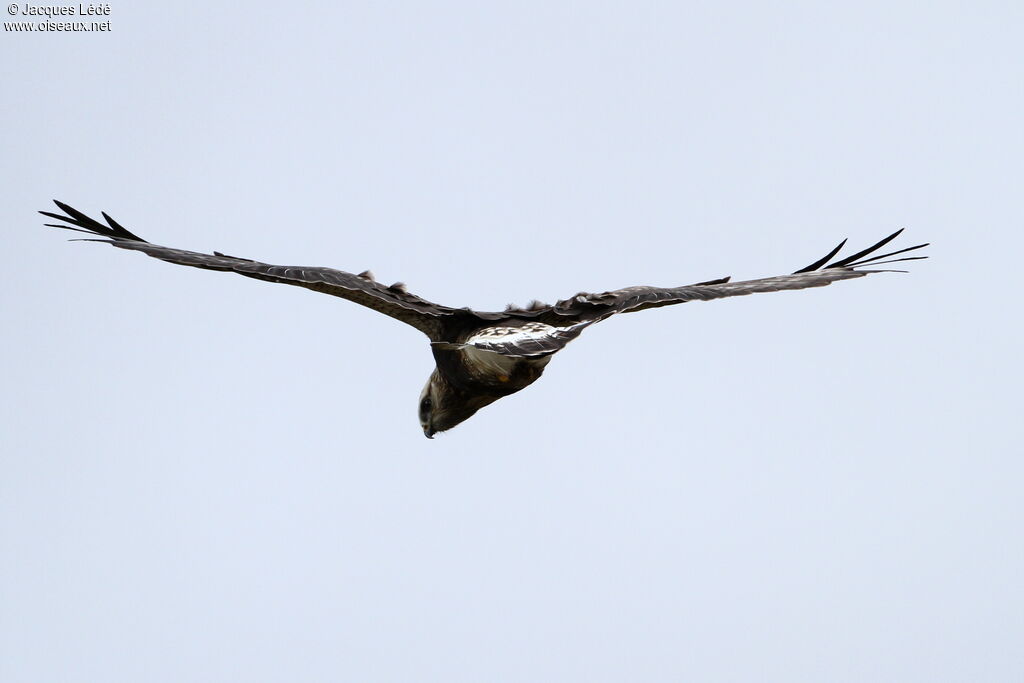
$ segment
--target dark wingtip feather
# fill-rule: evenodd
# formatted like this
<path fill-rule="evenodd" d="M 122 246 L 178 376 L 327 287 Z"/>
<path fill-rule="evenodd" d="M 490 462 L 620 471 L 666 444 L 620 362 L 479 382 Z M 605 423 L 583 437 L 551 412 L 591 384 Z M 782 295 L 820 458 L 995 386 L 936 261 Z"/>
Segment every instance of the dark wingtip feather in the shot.
<path fill-rule="evenodd" d="M 44 226 L 80 232 L 87 234 L 94 235 L 95 233 L 89 230 L 84 229 L 67 225 L 49 224 L 44 224 Z"/>
<path fill-rule="evenodd" d="M 930 245 L 928 243 L 927 243 L 917 245 L 894 251 L 853 262 L 847 264 L 847 267 L 856 267 L 869 264 L 873 265 L 877 262 L 883 259 L 900 254 L 921 249 Z M 919 258 L 927 258 L 925 257 L 916 257 Z"/>
<path fill-rule="evenodd" d="M 67 204 L 55 199 L 54 203 L 69 216 L 79 221 L 87 223 L 94 223 L 99 224 L 85 214 Z"/>
<path fill-rule="evenodd" d="M 813 263 L 805 267 L 794 272 L 793 274 L 798 274 L 806 272 L 811 272 L 816 270 L 824 265 L 840 251 L 847 242 L 847 239 L 844 239 L 833 249 L 827 254 Z"/>
<path fill-rule="evenodd" d="M 125 228 L 102 210 L 101 214 L 113 231 L 117 234 L 126 238 L 138 241 L 145 241 Z"/>
<path fill-rule="evenodd" d="M 913 257 L 907 257 L 896 259 L 873 262 L 869 265 L 873 267 L 879 265 L 906 261 L 917 260 L 924 260 L 930 258 L 927 256 L 917 256 Z M 872 272 L 870 271 L 863 271 L 859 270 L 856 272 Z M 904 271 L 893 271 L 896 272 L 906 272 Z"/>
<path fill-rule="evenodd" d="M 846 257 L 827 266 L 827 268 L 837 268 L 848 267 L 863 257 L 877 250 L 894 239 L 902 233 L 904 229 L 900 229 L 871 246 L 850 256 Z"/>
<path fill-rule="evenodd" d="M 72 229 L 99 235 L 114 240 L 129 240 L 143 242 L 145 241 L 125 228 L 103 211 L 101 213 L 108 225 L 102 224 L 60 200 L 53 199 L 54 204 L 63 211 L 65 215 L 44 211 L 38 211 L 43 215 L 72 225 L 62 225 L 44 224 L 50 227 L 58 227 L 66 229 Z"/>
<path fill-rule="evenodd" d="M 67 217 L 62 215 L 46 211 L 41 210 L 37 212 L 47 217 L 52 218 L 59 220 L 67 220 Z"/>
<path fill-rule="evenodd" d="M 846 243 L 847 239 L 843 241 L 825 257 L 802 269 L 795 271 L 794 274 L 809 272 L 822 268 L 827 269 L 850 269 L 865 265 L 877 265 L 881 262 L 888 263 L 906 260 L 916 260 L 928 257 L 910 257 L 888 261 L 881 261 L 892 256 L 920 249 L 930 245 L 927 243 L 921 244 L 874 256 L 863 258 L 877 251 L 896 238 L 905 230 L 901 228 L 869 247 L 849 256 L 844 257 L 832 263 L 827 262 L 834 257 Z"/>

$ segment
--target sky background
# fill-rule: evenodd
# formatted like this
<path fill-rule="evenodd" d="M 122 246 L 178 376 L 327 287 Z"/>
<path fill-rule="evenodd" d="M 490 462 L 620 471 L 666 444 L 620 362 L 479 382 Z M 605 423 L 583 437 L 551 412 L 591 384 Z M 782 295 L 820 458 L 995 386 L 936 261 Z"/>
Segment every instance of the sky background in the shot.
<path fill-rule="evenodd" d="M 265 3 L 146 3 L 111 1 L 111 33 L 12 33 L 0 35 L 3 267 L 0 447 L 0 679 L 7 683 L 70 681 L 1021 681 L 1024 676 L 1024 588 L 1020 264 L 1024 167 L 1024 6 L 1017 2 L 937 3 L 316 3 L 301 8 Z M 638 284 L 677 285 L 728 275 L 741 279 L 787 273 L 816 259 L 845 237 L 858 249 L 903 226 L 902 247 L 930 240 L 930 260 L 909 263 L 910 275 L 879 275 L 818 290 L 697 303 L 615 318 L 590 330 L 552 361 L 543 380 L 429 442 L 416 421 L 417 396 L 433 365 L 425 337 L 412 328 L 338 298 L 149 260 L 41 227 L 51 197 L 95 215 L 102 209 L 152 242 L 289 264 L 373 271 L 435 302 L 485 310 Z"/>

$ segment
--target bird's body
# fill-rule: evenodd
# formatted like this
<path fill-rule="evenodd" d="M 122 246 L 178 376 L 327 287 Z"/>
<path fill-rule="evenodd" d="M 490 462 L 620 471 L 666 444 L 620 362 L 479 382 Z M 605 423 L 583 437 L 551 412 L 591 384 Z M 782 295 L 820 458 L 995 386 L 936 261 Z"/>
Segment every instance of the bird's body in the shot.
<path fill-rule="evenodd" d="M 138 251 L 172 263 L 212 270 L 229 271 L 256 279 L 294 285 L 345 298 L 405 322 L 428 335 L 436 366 L 421 394 L 419 409 L 421 426 L 428 437 L 451 428 L 472 416 L 481 408 L 530 385 L 541 376 L 551 357 L 590 326 L 616 314 L 699 300 L 706 300 L 757 293 L 821 287 L 838 281 L 886 271 L 856 269 L 860 266 L 923 258 L 916 256 L 887 260 L 883 259 L 927 246 L 923 244 L 876 256 L 870 256 L 901 233 L 896 232 L 865 250 L 831 263 L 845 241 L 823 258 L 793 274 L 738 282 L 725 278 L 672 288 L 642 286 L 597 293 L 581 293 L 550 306 L 536 302 L 525 308 L 510 307 L 501 312 L 480 312 L 436 304 L 409 293 L 403 284 L 381 285 L 367 270 L 357 275 L 329 268 L 276 266 L 214 252 L 206 254 L 150 244 L 127 230 L 104 213 L 105 225 L 60 202 L 55 202 L 67 215 L 39 212 L 68 224 L 47 224 L 96 235 L 116 247 Z"/>

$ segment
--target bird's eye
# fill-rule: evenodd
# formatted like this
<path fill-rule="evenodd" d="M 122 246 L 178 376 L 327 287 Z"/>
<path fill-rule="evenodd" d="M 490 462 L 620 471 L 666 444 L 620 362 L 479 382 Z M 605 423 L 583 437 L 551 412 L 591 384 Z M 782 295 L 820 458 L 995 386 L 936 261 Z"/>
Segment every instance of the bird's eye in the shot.
<path fill-rule="evenodd" d="M 429 411 L 432 406 L 432 400 L 428 397 L 422 400 L 421 405 L 421 411 Z"/>

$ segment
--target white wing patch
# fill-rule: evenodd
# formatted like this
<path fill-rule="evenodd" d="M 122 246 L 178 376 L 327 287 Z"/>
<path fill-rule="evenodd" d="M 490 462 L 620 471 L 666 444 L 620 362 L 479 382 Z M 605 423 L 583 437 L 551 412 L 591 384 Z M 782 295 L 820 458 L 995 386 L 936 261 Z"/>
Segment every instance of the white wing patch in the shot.
<path fill-rule="evenodd" d="M 466 344 L 486 346 L 493 343 L 506 344 L 516 344 L 530 340 L 539 340 L 550 336 L 560 328 L 537 322 L 530 322 L 518 327 L 491 327 L 482 329 L 466 340 Z"/>
<path fill-rule="evenodd" d="M 464 345 L 469 348 L 496 353 L 511 357 L 536 358 L 546 357 L 558 351 L 575 338 L 594 321 L 587 321 L 564 327 L 554 326 L 538 322 L 530 322 L 517 326 L 495 326 L 481 329 L 465 340 Z"/>

